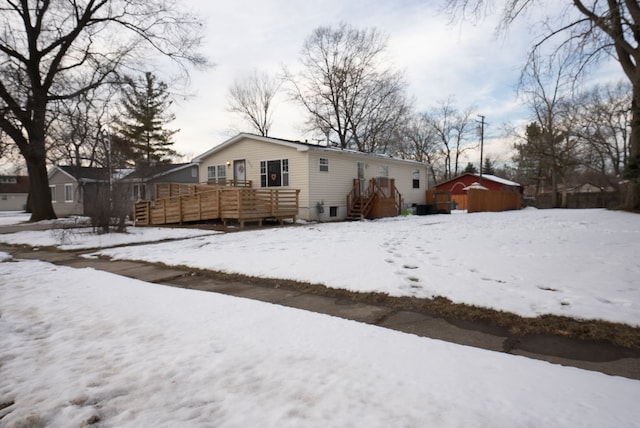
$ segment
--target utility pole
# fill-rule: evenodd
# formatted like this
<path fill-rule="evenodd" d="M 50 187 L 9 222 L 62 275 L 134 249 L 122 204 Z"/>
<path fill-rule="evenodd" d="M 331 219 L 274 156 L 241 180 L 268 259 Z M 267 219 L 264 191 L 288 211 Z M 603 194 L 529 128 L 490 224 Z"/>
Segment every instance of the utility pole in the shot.
<path fill-rule="evenodd" d="M 480 117 L 480 121 L 476 121 L 480 123 L 480 125 L 478 129 L 480 138 L 480 163 L 479 172 L 480 170 L 479 179 L 479 184 L 482 185 L 483 165 L 483 148 L 484 132 L 485 120 L 485 116 L 481 115 L 477 116 Z"/>

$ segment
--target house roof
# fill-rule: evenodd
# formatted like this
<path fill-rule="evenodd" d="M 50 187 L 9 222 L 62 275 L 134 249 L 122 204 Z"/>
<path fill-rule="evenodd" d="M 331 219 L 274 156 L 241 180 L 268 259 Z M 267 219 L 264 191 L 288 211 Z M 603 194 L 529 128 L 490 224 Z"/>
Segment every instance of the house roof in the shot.
<path fill-rule="evenodd" d="M 20 194 L 29 193 L 29 176 L 6 176 L 2 175 L 4 176 L 0 176 L 0 193 L 7 194 Z"/>
<path fill-rule="evenodd" d="M 521 187 L 520 183 L 515 182 L 493 175 L 487 174 L 483 174 L 481 179 L 492 181 L 500 184 L 517 187 Z M 439 183 L 438 186 L 459 180 L 462 177 L 467 176 L 471 176 L 480 179 L 480 174 L 465 173 L 449 180 Z"/>
<path fill-rule="evenodd" d="M 418 161 L 395 158 L 387 154 L 367 153 L 349 149 L 343 149 L 338 147 L 315 144 L 311 144 L 307 142 L 297 141 L 270 137 L 266 137 L 249 133 L 240 133 L 235 136 L 227 140 L 196 157 L 191 161 L 194 163 L 201 163 L 204 159 L 245 138 L 292 148 L 302 152 L 312 150 L 324 151 L 334 153 L 342 153 L 355 155 L 365 157 L 373 157 L 387 159 L 401 162 L 412 163 L 423 166 L 425 165 Z"/>
<path fill-rule="evenodd" d="M 80 182 L 109 182 L 109 168 L 97 167 L 60 166 L 56 166 L 50 171 L 49 176 L 51 176 L 55 170 L 58 170 L 70 177 Z M 117 180 L 123 177 L 123 176 L 131 171 L 126 169 L 113 169 L 111 172 L 112 179 Z"/>
<path fill-rule="evenodd" d="M 150 166 L 146 166 L 137 168 L 127 176 L 123 178 L 127 180 L 134 179 L 152 179 L 161 177 L 181 170 L 190 167 L 194 165 L 194 163 L 182 163 L 178 164 L 161 164 Z"/>

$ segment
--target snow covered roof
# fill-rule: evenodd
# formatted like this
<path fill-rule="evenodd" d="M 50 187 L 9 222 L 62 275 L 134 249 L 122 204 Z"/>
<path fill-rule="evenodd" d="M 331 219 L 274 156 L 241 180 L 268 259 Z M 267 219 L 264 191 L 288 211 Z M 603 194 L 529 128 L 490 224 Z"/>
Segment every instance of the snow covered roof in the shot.
<path fill-rule="evenodd" d="M 506 185 L 513 186 L 521 186 L 519 183 L 508 180 L 494 175 L 487 174 L 483 174 L 482 177 L 483 179 L 487 179 L 492 181 Z M 478 177 L 479 179 L 480 175 L 478 174 L 471 174 Z"/>

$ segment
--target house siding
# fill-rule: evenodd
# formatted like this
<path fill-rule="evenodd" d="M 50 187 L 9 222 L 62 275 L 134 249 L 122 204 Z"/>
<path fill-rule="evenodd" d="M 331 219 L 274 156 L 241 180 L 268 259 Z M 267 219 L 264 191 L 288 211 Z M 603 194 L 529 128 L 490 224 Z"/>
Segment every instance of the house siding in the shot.
<path fill-rule="evenodd" d="M 26 208 L 28 194 L 24 193 L 0 193 L 0 211 L 24 211 Z"/>
<path fill-rule="evenodd" d="M 199 167 L 200 181 L 206 183 L 207 179 L 207 167 L 215 165 L 228 165 L 226 169 L 226 176 L 227 180 L 233 179 L 233 161 L 238 160 L 246 160 L 246 179 L 252 181 L 253 187 L 260 188 L 260 161 L 288 159 L 289 163 L 289 185 L 281 188 L 300 189 L 299 202 L 300 215 L 304 218 L 303 213 L 309 212 L 308 171 L 308 152 L 300 152 L 294 147 L 275 144 L 245 138 L 209 156 L 203 160 Z"/>
<path fill-rule="evenodd" d="M 163 183 L 177 183 L 198 184 L 200 175 L 197 164 L 189 167 L 180 169 L 180 170 L 167 173 L 158 177 L 149 179 L 143 178 L 136 178 L 129 180 L 125 180 L 129 185 L 129 193 L 133 199 L 133 185 L 145 185 L 145 199 L 151 200 L 155 199 L 155 185 Z M 206 181 L 206 167 L 205 170 L 204 180 Z"/>
<path fill-rule="evenodd" d="M 381 164 L 388 166 L 388 178 L 394 178 L 396 186 L 402 195 L 405 207 L 415 204 L 424 204 L 427 186 L 425 165 L 416 162 L 406 161 L 380 156 L 320 146 L 312 146 L 293 142 L 265 141 L 247 136 L 199 158 L 199 173 L 201 182 L 207 182 L 207 167 L 217 165 L 226 165 L 226 180 L 233 179 L 233 165 L 236 160 L 246 160 L 246 179 L 252 181 L 254 187 L 260 187 L 260 161 L 289 159 L 289 184 L 286 188 L 299 189 L 299 217 L 303 219 L 325 221 L 345 219 L 347 215 L 347 196 L 352 190 L 353 180 L 357 178 L 357 164 L 362 161 L 365 165 L 365 181 L 378 177 Z M 418 170 L 420 175 L 420 187 L 416 189 L 412 188 L 414 170 Z M 320 171 L 320 158 L 329 159 L 329 172 Z M 335 216 L 331 216 L 331 206 L 336 210 Z"/>
<path fill-rule="evenodd" d="M 83 200 L 83 194 L 82 189 L 77 180 L 59 170 L 55 170 L 49 178 L 49 186 L 55 186 L 56 198 L 52 205 L 56 216 L 63 217 L 73 215 L 84 215 Z M 65 200 L 65 185 L 70 183 L 73 187 L 73 201 L 69 202 Z"/>
<path fill-rule="evenodd" d="M 379 177 L 381 166 L 386 166 L 388 170 L 388 177 L 395 179 L 395 185 L 402 196 L 405 208 L 415 204 L 424 204 L 426 185 L 426 166 L 418 163 L 399 161 L 400 160 L 352 152 L 344 152 L 332 150 L 311 149 L 309 157 L 310 194 L 316 198 L 309 202 L 312 209 L 310 218 L 322 221 L 344 219 L 347 215 L 347 196 L 352 189 L 354 180 L 357 179 L 357 164 L 362 161 L 365 165 L 365 181 Z M 329 160 L 329 172 L 320 171 L 320 158 L 325 158 Z M 413 173 L 416 169 L 419 173 L 419 188 L 413 189 Z M 330 217 L 330 207 L 337 207 L 337 217 Z M 317 205 L 319 204 L 324 208 L 322 212 L 318 212 Z"/>

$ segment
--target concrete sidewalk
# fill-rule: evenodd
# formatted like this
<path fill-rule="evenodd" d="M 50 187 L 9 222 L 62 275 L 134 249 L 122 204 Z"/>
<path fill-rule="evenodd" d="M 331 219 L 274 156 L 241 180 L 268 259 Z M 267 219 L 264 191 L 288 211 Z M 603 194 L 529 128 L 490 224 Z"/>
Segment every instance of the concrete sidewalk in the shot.
<path fill-rule="evenodd" d="M 82 258 L 80 253 L 46 249 L 35 251 L 30 248 L 0 244 L 0 251 L 8 252 L 16 259 L 36 259 L 75 268 L 88 267 L 152 283 L 219 293 L 258 300 L 295 308 L 317 312 L 422 336 L 499 352 L 503 352 L 634 379 L 640 379 L 640 352 L 618 347 L 605 343 L 581 341 L 556 336 L 540 335 L 514 337 L 505 330 L 494 326 L 467 321 L 448 319 L 417 312 L 401 311 L 382 305 L 374 305 L 357 302 L 336 294 L 332 296 L 320 295 L 274 286 L 269 283 L 250 283 L 217 279 L 204 273 L 141 262 Z"/>

